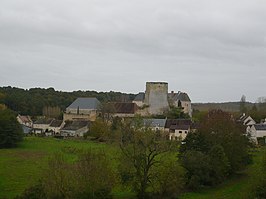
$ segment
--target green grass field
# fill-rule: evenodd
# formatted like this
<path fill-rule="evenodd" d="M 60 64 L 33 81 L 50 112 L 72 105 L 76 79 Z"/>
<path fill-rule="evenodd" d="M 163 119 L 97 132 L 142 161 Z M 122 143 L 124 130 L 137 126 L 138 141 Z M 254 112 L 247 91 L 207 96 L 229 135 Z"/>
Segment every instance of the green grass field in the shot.
<path fill-rule="evenodd" d="M 55 152 L 61 152 L 65 154 L 67 158 L 71 161 L 77 158 L 76 152 L 80 150 L 98 149 L 100 150 L 104 149 L 110 158 L 113 159 L 114 164 L 118 162 L 116 160 L 119 150 L 117 146 L 109 144 L 99 143 L 89 141 L 75 140 L 59 140 L 51 138 L 26 137 L 19 147 L 14 149 L 0 149 L 0 199 L 5 198 L 12 198 L 23 192 L 24 189 L 36 183 L 42 174 L 42 170 L 46 168 L 48 157 Z M 255 153 L 254 163 L 248 167 L 246 171 L 218 186 L 213 188 L 206 189 L 196 193 L 186 193 L 180 198 L 185 199 L 242 199 L 247 198 L 252 185 L 254 177 L 259 167 L 260 158 L 263 150 Z M 118 187 L 114 190 L 116 198 L 128 198 L 133 195 L 128 191 Z"/>
<path fill-rule="evenodd" d="M 78 150 L 95 149 L 104 149 L 111 156 L 116 153 L 118 149 L 110 145 L 105 144 L 79 140 L 59 140 L 51 138 L 26 137 L 19 147 L 14 149 L 0 149 L 0 199 L 5 198 L 12 198 L 19 194 L 23 192 L 24 189 L 36 183 L 42 174 L 42 170 L 47 167 L 47 162 L 49 155 L 55 152 L 61 152 L 65 154 L 67 158 L 72 159 L 78 158 L 75 152 Z"/>

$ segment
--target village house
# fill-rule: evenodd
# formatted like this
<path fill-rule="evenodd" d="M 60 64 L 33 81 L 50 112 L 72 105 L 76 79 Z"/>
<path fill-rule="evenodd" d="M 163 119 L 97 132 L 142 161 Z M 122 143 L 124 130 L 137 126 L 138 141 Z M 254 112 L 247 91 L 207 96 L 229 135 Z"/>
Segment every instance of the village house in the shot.
<path fill-rule="evenodd" d="M 64 126 L 60 131 L 60 135 L 66 137 L 83 137 L 85 133 L 87 133 L 89 130 L 90 123 L 89 121 L 85 121 L 78 120 L 74 121 L 65 121 L 65 125 Z"/>
<path fill-rule="evenodd" d="M 64 121 L 82 120 L 91 121 L 95 121 L 97 117 L 98 110 L 100 103 L 98 99 L 96 98 L 77 98 L 71 105 L 67 107 L 63 117 L 64 117 Z"/>
<path fill-rule="evenodd" d="M 187 93 L 179 91 L 180 92 L 176 93 L 173 91 L 172 92 L 168 94 L 168 96 L 170 104 L 174 106 L 174 107 L 178 107 L 184 110 L 182 111 L 187 114 L 191 117 L 192 117 L 192 112 L 191 101 Z"/>
<path fill-rule="evenodd" d="M 17 118 L 17 120 L 20 124 L 31 128 L 33 125 L 33 121 L 32 121 L 30 116 L 28 116 L 18 115 Z"/>
<path fill-rule="evenodd" d="M 243 112 L 243 116 L 242 114 L 239 119 L 237 121 L 245 126 L 250 126 L 256 124 L 256 123 L 251 116 L 249 116 L 244 113 Z"/>
<path fill-rule="evenodd" d="M 172 140 L 183 140 L 186 138 L 187 134 L 195 130 L 191 128 L 193 125 L 192 121 L 189 119 L 167 119 L 165 126 L 165 131 L 169 133 L 169 139 Z"/>
<path fill-rule="evenodd" d="M 157 131 L 164 132 L 165 129 L 166 119 L 144 119 L 143 122 L 144 123 L 144 127 L 150 128 L 154 131 Z"/>
<path fill-rule="evenodd" d="M 36 120 L 33 124 L 33 130 L 32 130 L 34 134 L 39 135 L 49 131 L 50 124 L 52 123 L 54 119 L 50 118 L 43 118 Z"/>
<path fill-rule="evenodd" d="M 246 131 L 248 136 L 249 136 L 250 140 L 252 140 L 254 143 L 259 144 L 259 143 L 262 144 L 266 144 L 266 124 L 262 123 L 263 124 L 256 124 L 248 126 Z"/>
<path fill-rule="evenodd" d="M 64 124 L 63 120 L 53 120 L 49 126 L 48 128 L 48 132 L 49 132 L 53 133 L 50 135 L 60 135 L 60 129 L 63 128 L 63 127 L 65 123 Z"/>

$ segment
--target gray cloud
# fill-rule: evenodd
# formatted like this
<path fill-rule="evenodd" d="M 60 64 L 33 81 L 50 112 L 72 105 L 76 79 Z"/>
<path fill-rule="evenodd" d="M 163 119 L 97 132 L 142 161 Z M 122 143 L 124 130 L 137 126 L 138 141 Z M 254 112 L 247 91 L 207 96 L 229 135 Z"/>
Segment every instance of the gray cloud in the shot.
<path fill-rule="evenodd" d="M 262 0 L 225 0 L 221 1 L 215 0 L 137 0 L 133 1 L 117 0 L 45 0 L 29 0 L 25 1 L 13 0 L 0 0 L 0 84 L 27 88 L 32 87 L 53 87 L 60 90 L 91 90 L 106 91 L 111 90 L 136 93 L 145 90 L 145 81 L 167 81 L 171 90 L 181 90 L 189 93 L 193 101 L 201 102 L 214 101 L 238 101 L 243 93 L 249 101 L 254 101 L 260 96 L 266 96 L 262 88 L 266 78 L 266 19 L 266 2 Z"/>

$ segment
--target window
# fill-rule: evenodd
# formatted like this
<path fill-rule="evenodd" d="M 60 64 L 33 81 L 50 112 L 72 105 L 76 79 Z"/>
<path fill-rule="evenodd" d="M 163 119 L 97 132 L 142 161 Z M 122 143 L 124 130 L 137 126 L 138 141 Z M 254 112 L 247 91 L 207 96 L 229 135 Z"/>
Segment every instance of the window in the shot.
<path fill-rule="evenodd" d="M 182 132 L 183 131 L 179 131 L 180 135 Z"/>

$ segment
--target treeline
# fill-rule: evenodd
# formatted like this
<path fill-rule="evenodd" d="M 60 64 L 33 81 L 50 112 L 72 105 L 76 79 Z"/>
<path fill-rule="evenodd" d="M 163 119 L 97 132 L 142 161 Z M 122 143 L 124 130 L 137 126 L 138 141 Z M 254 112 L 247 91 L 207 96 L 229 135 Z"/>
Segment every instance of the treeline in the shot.
<path fill-rule="evenodd" d="M 29 115 L 33 116 L 42 115 L 44 111 L 48 112 L 46 107 L 57 107 L 62 111 L 73 102 L 76 98 L 81 97 L 96 97 L 99 101 L 104 102 L 114 101 L 115 102 L 125 102 L 133 100 L 135 96 L 134 94 L 127 94 L 119 92 L 112 92 L 114 91 L 107 92 L 85 91 L 75 91 L 71 92 L 55 91 L 54 88 L 48 88 L 46 89 L 42 88 L 38 88 L 24 89 L 8 86 L 10 87 L 0 87 L 0 103 L 4 104 L 12 110 L 24 115 Z"/>

